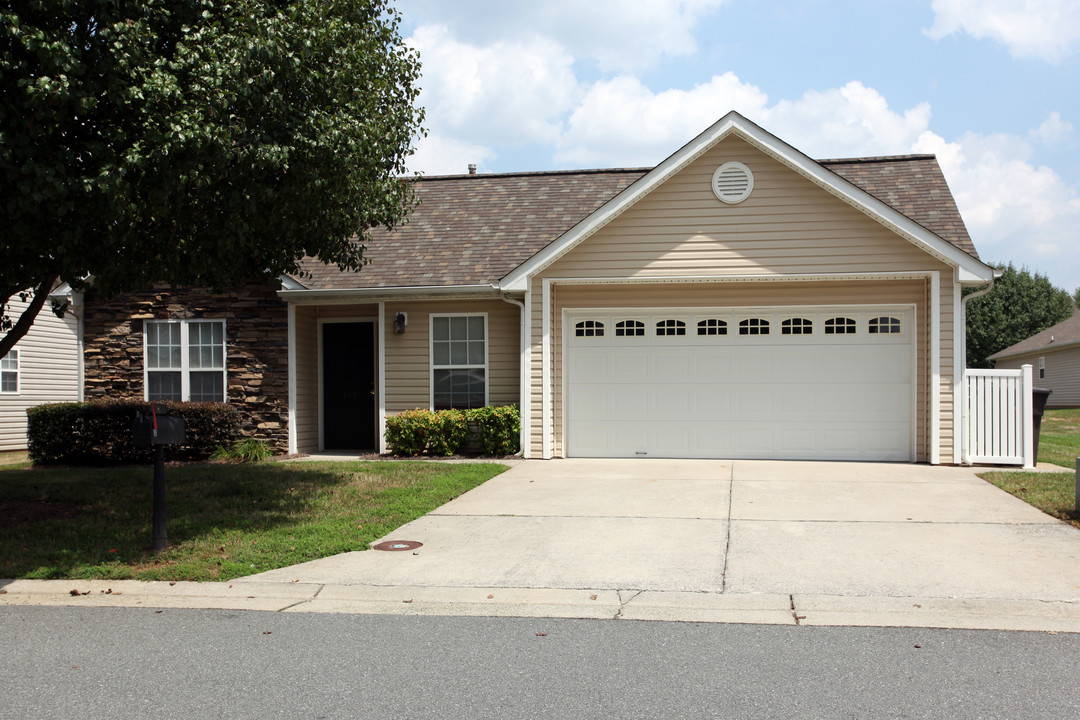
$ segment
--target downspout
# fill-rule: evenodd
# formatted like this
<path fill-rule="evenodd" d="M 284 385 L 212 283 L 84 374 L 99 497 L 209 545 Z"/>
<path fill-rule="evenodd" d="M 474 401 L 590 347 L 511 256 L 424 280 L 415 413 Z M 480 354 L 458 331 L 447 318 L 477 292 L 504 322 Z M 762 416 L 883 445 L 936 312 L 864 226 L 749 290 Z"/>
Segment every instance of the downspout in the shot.
<path fill-rule="evenodd" d="M 527 339 L 525 335 L 526 307 L 524 302 L 514 299 L 505 291 L 501 291 L 500 299 L 519 308 L 519 398 L 518 407 L 520 412 L 523 407 L 523 396 L 528 390 L 525 377 L 526 367 L 524 360 L 527 349 Z M 519 422 L 519 450 L 517 454 L 523 456 L 526 445 L 525 429 L 527 425 L 523 422 Z M 498 284 L 491 284 L 494 289 L 499 290 Z"/>
<path fill-rule="evenodd" d="M 75 312 L 76 322 L 77 373 L 78 377 L 77 388 L 77 399 L 80 403 L 85 401 L 85 360 L 84 356 L 85 346 L 84 304 L 85 293 L 72 290 L 72 308 Z"/>
<path fill-rule="evenodd" d="M 966 335 L 967 323 L 967 305 L 969 301 L 987 294 L 993 289 L 995 279 L 1003 274 L 1002 270 L 995 269 L 991 278 L 985 286 L 963 297 L 961 302 L 962 318 L 962 327 L 965 331 L 962 346 L 962 370 L 966 376 L 967 362 Z M 969 447 L 968 428 L 969 424 L 968 409 L 967 384 L 965 376 L 962 383 L 963 390 L 961 416 L 962 423 L 961 434 L 962 449 L 961 456 L 961 463 L 965 465 L 971 465 L 969 457 Z"/>

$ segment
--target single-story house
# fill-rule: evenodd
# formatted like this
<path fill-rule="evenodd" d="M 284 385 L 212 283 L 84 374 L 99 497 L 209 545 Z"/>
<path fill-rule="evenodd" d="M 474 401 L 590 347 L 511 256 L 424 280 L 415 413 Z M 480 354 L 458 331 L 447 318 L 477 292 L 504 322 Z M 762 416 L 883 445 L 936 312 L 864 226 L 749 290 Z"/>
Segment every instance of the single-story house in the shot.
<path fill-rule="evenodd" d="M 1071 408 L 1080 407 L 1080 311 L 1070 318 L 988 357 L 997 369 L 1017 369 L 1026 364 L 1032 365 L 1032 375 L 1035 386 L 1052 391 L 1047 400 L 1047 408 Z"/>
<path fill-rule="evenodd" d="M 27 334 L 7 354 L 0 358 L 0 452 L 27 449 L 26 425 L 27 419 L 26 410 L 31 407 L 52 402 L 74 402 L 82 399 L 81 346 L 80 315 L 73 310 L 60 319 L 51 311 L 48 304 L 41 310 Z M 30 303 L 29 297 L 25 300 L 17 296 L 10 301 L 7 313 L 13 323 L 17 322 Z M 65 285 L 54 291 L 51 297 L 61 302 L 70 301 L 71 293 Z"/>
<path fill-rule="evenodd" d="M 582 457 L 801 458 L 957 463 L 960 459 L 960 384 L 965 363 L 962 288 L 990 283 L 994 270 L 980 261 L 933 155 L 816 161 L 733 111 L 653 168 L 457 175 L 425 178 L 416 184 L 420 203 L 404 226 L 375 232 L 366 249 L 370 264 L 352 274 L 312 261 L 304 274 L 219 295 L 162 289 L 131 299 L 88 305 L 86 312 L 86 395 L 222 399 L 239 403 L 250 425 L 290 452 L 384 450 L 385 419 L 404 410 L 518 403 L 522 411 L 523 454 L 532 458 Z"/>

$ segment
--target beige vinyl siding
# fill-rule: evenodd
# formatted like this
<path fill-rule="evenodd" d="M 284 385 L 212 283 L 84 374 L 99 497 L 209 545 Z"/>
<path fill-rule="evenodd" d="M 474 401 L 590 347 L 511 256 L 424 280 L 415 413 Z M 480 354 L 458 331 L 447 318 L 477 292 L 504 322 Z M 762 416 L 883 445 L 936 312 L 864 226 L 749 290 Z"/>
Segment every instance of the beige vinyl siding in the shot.
<path fill-rule="evenodd" d="M 926 280 L 825 281 L 780 283 L 773 281 L 720 282 L 666 286 L 647 284 L 582 286 L 558 282 L 572 279 L 724 277 L 786 275 L 828 275 L 864 273 L 940 274 L 940 459 L 948 463 L 952 458 L 953 268 L 792 170 L 738 138 L 727 138 L 553 263 L 532 280 L 532 456 L 541 457 L 543 417 L 542 368 L 543 277 L 552 279 L 551 320 L 557 326 L 563 309 L 591 301 L 605 307 L 877 304 L 900 301 L 918 305 L 917 460 L 929 461 L 930 388 L 930 282 Z M 726 161 L 742 161 L 754 174 L 754 192 L 738 205 L 723 205 L 712 193 L 710 183 L 714 169 Z M 549 439 L 557 457 L 561 452 L 561 328 L 552 329 L 552 402 L 554 421 Z"/>
<path fill-rule="evenodd" d="M 296 364 L 295 368 L 297 394 L 295 401 L 294 414 L 290 421 L 296 423 L 296 433 L 297 451 L 304 453 L 316 452 L 319 448 L 319 437 L 318 358 L 318 328 L 317 324 L 318 308 L 307 306 L 296 306 L 295 313 Z"/>
<path fill-rule="evenodd" d="M 16 345 L 19 355 L 19 394 L 0 394 L 0 451 L 20 450 L 26 448 L 26 409 L 42 404 L 58 402 L 74 402 L 79 400 L 79 357 L 77 309 L 73 309 L 62 319 L 56 317 L 46 305 L 38 315 L 29 331 Z M 15 323 L 28 305 L 16 296 L 11 302 L 8 313 Z"/>
<path fill-rule="evenodd" d="M 385 393 L 387 415 L 396 414 L 410 409 L 431 407 L 430 318 L 431 314 L 487 314 L 488 402 L 494 406 L 520 402 L 520 309 L 515 305 L 499 300 L 456 301 L 388 302 L 385 307 L 384 325 L 387 329 L 384 340 L 386 344 Z M 392 331 L 393 319 L 397 312 L 407 312 L 408 324 L 403 334 L 395 335 Z"/>
<path fill-rule="evenodd" d="M 1032 365 L 1033 386 L 1053 391 L 1047 401 L 1047 408 L 1071 408 L 1080 407 L 1080 344 L 1058 349 L 1045 349 L 1037 352 L 1005 358 L 996 362 L 995 367 L 1002 369 L 1019 369 L 1025 364 Z M 1039 378 L 1039 357 L 1045 358 L 1046 378 Z"/>

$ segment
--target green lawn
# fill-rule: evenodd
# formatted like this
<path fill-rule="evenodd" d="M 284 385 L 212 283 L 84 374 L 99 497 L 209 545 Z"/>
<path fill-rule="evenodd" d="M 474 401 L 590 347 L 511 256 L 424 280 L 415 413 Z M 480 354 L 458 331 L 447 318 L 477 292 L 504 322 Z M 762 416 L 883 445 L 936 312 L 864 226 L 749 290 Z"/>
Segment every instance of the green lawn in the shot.
<path fill-rule="evenodd" d="M 226 580 L 352 550 L 366 550 L 369 543 L 503 472 L 507 467 L 494 463 L 378 462 L 320 463 L 189 464 L 166 467 L 169 549 L 157 555 L 150 552 L 153 467 L 0 469 L 0 578 L 83 578 L 165 580 Z"/>
<path fill-rule="evenodd" d="M 1075 512 L 1075 461 L 1080 454 L 1080 409 L 1047 410 L 1042 420 L 1038 458 L 1039 462 L 1052 463 L 1072 470 L 1070 472 L 1050 473 L 1038 473 L 1018 471 L 980 473 L 981 477 L 1051 515 L 1080 527 L 1080 520 Z"/>

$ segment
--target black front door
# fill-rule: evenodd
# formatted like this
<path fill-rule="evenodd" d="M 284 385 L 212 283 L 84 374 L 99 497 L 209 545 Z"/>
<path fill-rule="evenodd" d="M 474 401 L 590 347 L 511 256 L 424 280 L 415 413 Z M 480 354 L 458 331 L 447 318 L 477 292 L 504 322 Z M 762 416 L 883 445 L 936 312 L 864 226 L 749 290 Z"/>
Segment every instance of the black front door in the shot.
<path fill-rule="evenodd" d="M 323 415 L 324 447 L 328 450 L 354 450 L 373 451 L 377 449 L 376 426 L 375 345 L 374 322 L 349 322 L 345 323 L 324 323 L 323 328 L 322 354 L 323 360 Z"/>

